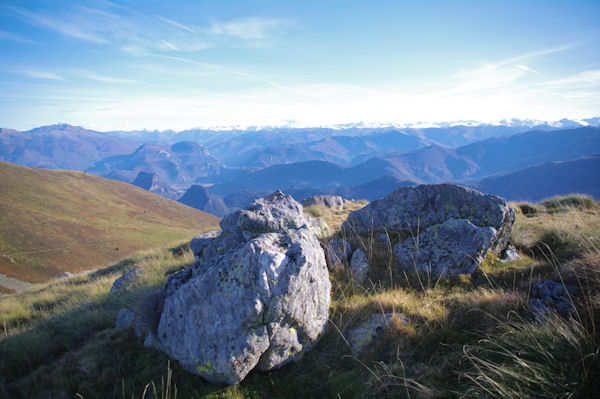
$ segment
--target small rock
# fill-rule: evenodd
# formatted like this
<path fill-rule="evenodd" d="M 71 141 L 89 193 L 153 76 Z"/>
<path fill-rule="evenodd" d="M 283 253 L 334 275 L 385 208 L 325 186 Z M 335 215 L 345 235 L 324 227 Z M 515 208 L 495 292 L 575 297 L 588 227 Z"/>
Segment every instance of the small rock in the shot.
<path fill-rule="evenodd" d="M 66 272 L 61 275 L 56 277 L 56 279 L 58 279 L 69 278 L 73 276 L 73 274 L 69 272 Z"/>
<path fill-rule="evenodd" d="M 331 235 L 330 229 L 326 222 L 321 218 L 315 218 L 309 217 L 309 227 L 312 232 L 319 238 L 323 238 L 327 237 Z"/>
<path fill-rule="evenodd" d="M 500 261 L 502 263 L 504 263 L 521 259 L 520 255 L 517 253 L 516 249 L 513 245 L 509 245 L 505 251 Z"/>
<path fill-rule="evenodd" d="M 141 276 L 145 274 L 145 269 L 135 268 L 128 271 L 118 278 L 114 282 L 109 293 L 111 295 L 130 289 L 134 286 L 139 282 Z"/>
<path fill-rule="evenodd" d="M 370 265 L 367 258 L 365 253 L 362 249 L 358 248 L 353 252 L 350 264 L 353 278 L 359 283 L 363 283 L 366 278 L 368 273 L 370 269 Z"/>
<path fill-rule="evenodd" d="M 387 314 L 373 314 L 369 319 L 350 331 L 347 339 L 353 353 L 356 354 L 360 354 L 374 342 L 375 338 L 385 330 L 391 323 L 394 315 L 388 312 Z M 403 322 L 408 322 L 408 318 L 403 316 Z"/>
<path fill-rule="evenodd" d="M 305 199 L 301 202 L 302 206 L 307 207 L 315 205 L 337 210 L 342 210 L 344 206 L 344 200 L 340 196 L 322 195 L 318 195 L 316 196 L 312 196 Z"/>
<path fill-rule="evenodd" d="M 199 259 L 201 255 L 204 248 L 209 245 L 212 240 L 213 239 L 221 234 L 221 230 L 215 230 L 205 233 L 201 234 L 193 238 L 190 244 L 190 249 L 196 258 Z"/>
<path fill-rule="evenodd" d="M 496 230 L 491 227 L 478 227 L 464 219 L 450 219 L 443 223 L 429 227 L 416 238 L 410 238 L 395 245 L 393 251 L 397 258 L 400 270 L 411 272 L 418 271 L 430 273 L 437 277 L 461 274 L 471 274 L 482 261 L 490 246 L 492 240 L 496 234 Z"/>
<path fill-rule="evenodd" d="M 330 268 L 336 267 L 348 263 L 352 254 L 352 249 L 350 243 L 342 239 L 334 239 L 325 244 L 325 252 L 327 263 Z"/>
<path fill-rule="evenodd" d="M 550 280 L 546 280 L 536 283 L 532 288 L 531 297 L 528 303 L 532 311 L 539 317 L 543 318 L 551 312 L 556 311 L 560 316 L 567 317 L 574 315 L 576 311 L 571 298 L 577 294 L 577 290 L 574 287 Z"/>
<path fill-rule="evenodd" d="M 123 308 L 118 312 L 115 329 L 125 329 L 133 326 L 136 317 L 136 313 L 131 310 Z"/>

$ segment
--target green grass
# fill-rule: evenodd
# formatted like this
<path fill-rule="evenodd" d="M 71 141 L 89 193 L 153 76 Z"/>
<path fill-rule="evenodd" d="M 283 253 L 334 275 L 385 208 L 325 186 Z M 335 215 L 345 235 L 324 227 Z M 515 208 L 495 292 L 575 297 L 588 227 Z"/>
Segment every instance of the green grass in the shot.
<path fill-rule="evenodd" d="M 372 268 L 364 285 L 353 282 L 347 269 L 338 268 L 331 271 L 332 297 L 329 325 L 322 340 L 298 362 L 270 372 L 251 372 L 242 383 L 230 387 L 210 384 L 185 371 L 159 351 L 144 347 L 131 330 L 116 331 L 112 328 L 118 311 L 123 306 L 133 308 L 145 293 L 163 283 L 167 275 L 191 264 L 194 259 L 185 246 L 175 250 L 157 250 L 92 273 L 53 282 L 27 292 L 0 296 L 0 397 L 71 398 L 78 394 L 85 398 L 142 398 L 165 398 L 167 392 L 180 398 L 382 398 L 587 397 L 599 386 L 600 252 L 595 238 L 599 233 L 600 213 L 598 209 L 569 207 L 561 211 L 528 217 L 518 213 L 513 237 L 524 259 L 504 264 L 490 253 L 474 275 L 440 280 L 423 273 L 400 273 L 397 269 L 389 246 L 365 237 L 353 238 L 365 246 Z M 573 299 L 578 313 L 571 321 L 552 316 L 544 322 L 529 323 L 527 302 L 532 284 L 547 278 L 577 286 L 581 293 Z M 359 356 L 351 352 L 346 339 L 351 331 L 373 313 L 394 313 L 392 322 L 369 350 Z M 119 296 L 107 296 L 111 284 L 124 270 L 140 266 L 148 271 L 136 289 Z M 563 246 L 575 249 L 567 254 L 552 247 L 557 243 L 544 241 L 548 231 L 560 238 Z M 338 222 L 344 215 L 335 213 Z"/>
<path fill-rule="evenodd" d="M 132 185 L 80 172 L 41 170 L 0 162 L 0 273 L 29 282 L 44 282 L 67 271 L 78 272 L 108 265 L 131 256 L 139 250 L 170 245 L 189 239 L 196 234 L 216 227 L 218 221 L 216 217 L 150 193 Z"/>

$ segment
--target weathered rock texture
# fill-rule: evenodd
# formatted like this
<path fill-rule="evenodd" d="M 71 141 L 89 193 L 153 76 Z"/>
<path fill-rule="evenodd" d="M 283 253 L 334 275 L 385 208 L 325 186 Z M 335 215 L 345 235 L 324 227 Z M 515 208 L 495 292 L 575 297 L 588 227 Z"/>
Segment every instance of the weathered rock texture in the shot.
<path fill-rule="evenodd" d="M 443 223 L 449 219 L 467 219 L 477 227 L 493 227 L 497 232 L 490 248 L 499 254 L 506 249 L 515 217 L 515 211 L 509 207 L 504 199 L 496 196 L 483 194 L 470 188 L 449 184 L 438 185 L 424 185 L 402 188 L 390 194 L 386 197 L 372 202 L 363 208 L 351 213 L 343 224 L 342 229 L 348 232 L 361 234 L 375 232 L 391 231 L 398 232 L 410 232 L 417 234 L 431 226 Z"/>
<path fill-rule="evenodd" d="M 335 267 L 343 265 L 348 263 L 352 254 L 352 249 L 350 243 L 342 239 L 333 239 L 328 242 L 325 246 L 325 251 L 328 267 Z"/>
<path fill-rule="evenodd" d="M 209 245 L 212 241 L 212 239 L 220 235 L 222 230 L 214 230 L 199 235 L 193 238 L 190 244 L 190 249 L 196 258 L 199 259 L 201 254 L 205 247 Z"/>
<path fill-rule="evenodd" d="M 538 318 L 543 318 L 554 311 L 564 317 L 568 317 L 575 314 L 576 310 L 573 304 L 573 299 L 576 295 L 577 291 L 574 287 L 550 280 L 546 280 L 537 283 L 532 287 L 531 296 L 529 300 L 529 306 Z"/>
<path fill-rule="evenodd" d="M 385 329 L 391 325 L 394 315 L 390 313 L 384 314 L 374 314 L 367 320 L 349 332 L 348 337 L 348 342 L 353 353 L 356 354 L 362 354 L 367 348 L 373 344 L 378 335 L 380 335 Z M 406 323 L 409 321 L 407 317 L 401 316 L 402 322 Z"/>
<path fill-rule="evenodd" d="M 135 268 L 126 272 L 122 276 L 115 280 L 110 290 L 109 295 L 117 294 L 117 293 L 128 290 L 134 287 L 140 280 L 141 276 L 145 274 L 145 269 Z"/>
<path fill-rule="evenodd" d="M 326 208 L 329 208 L 337 210 L 342 210 L 344 206 L 344 201 L 341 196 L 323 195 L 312 196 L 307 198 L 302 201 L 302 205 L 306 207 L 311 206 L 322 206 Z"/>
<path fill-rule="evenodd" d="M 195 267 L 171 276 L 161 291 L 163 303 L 155 337 L 149 341 L 177 360 L 186 369 L 210 381 L 231 384 L 239 382 L 253 369 L 268 370 L 298 359 L 301 354 L 313 346 L 321 336 L 327 323 L 330 300 L 330 284 L 324 254 L 317 239 L 308 227 L 309 223 L 300 204 L 279 191 L 255 202 L 245 209 L 237 211 L 225 217 L 221 222 L 222 233 L 195 252 L 199 259 Z"/>
<path fill-rule="evenodd" d="M 391 237 L 398 237 L 402 240 L 394 246 L 393 250 L 401 270 L 430 272 L 437 276 L 472 273 L 484 258 L 489 249 L 500 255 L 506 250 L 515 216 L 515 211 L 508 207 L 505 200 L 496 196 L 486 195 L 469 188 L 448 184 L 441 184 L 401 188 L 382 199 L 373 202 L 359 210 L 352 212 L 342 226 L 342 230 L 349 234 L 373 234 L 377 237 L 384 233 L 393 233 Z"/>
<path fill-rule="evenodd" d="M 353 253 L 351 259 L 350 265 L 353 278 L 359 283 L 363 283 L 367 276 L 370 269 L 370 265 L 367 258 L 365 253 L 362 249 L 358 248 Z"/>
<path fill-rule="evenodd" d="M 417 238 L 410 238 L 394 246 L 394 253 L 397 257 L 400 270 L 407 271 L 418 271 L 430 273 L 436 276 L 443 276 L 461 274 L 471 274 L 482 261 L 496 235 L 496 230 L 492 227 L 478 227 L 464 219 L 450 219 L 443 223 L 431 226 L 426 229 Z"/>

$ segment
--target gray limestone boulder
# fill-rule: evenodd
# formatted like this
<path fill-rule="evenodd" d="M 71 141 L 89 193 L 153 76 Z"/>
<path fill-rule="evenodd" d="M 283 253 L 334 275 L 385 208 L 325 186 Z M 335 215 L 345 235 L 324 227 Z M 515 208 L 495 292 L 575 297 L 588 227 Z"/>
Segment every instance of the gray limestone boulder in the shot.
<path fill-rule="evenodd" d="M 144 269 L 134 268 L 124 273 L 122 276 L 115 280 L 110 290 L 109 295 L 113 295 L 123 291 L 129 290 L 139 283 L 141 277 L 146 273 Z"/>
<path fill-rule="evenodd" d="M 190 244 L 190 249 L 196 258 L 199 259 L 204 248 L 209 245 L 210 242 L 221 234 L 221 230 L 214 230 L 199 235 L 193 238 Z"/>
<path fill-rule="evenodd" d="M 324 254 L 319 242 L 309 228 L 309 222 L 300 205 L 289 196 L 277 192 L 256 201 L 245 209 L 237 211 L 225 217 L 221 222 L 222 233 L 204 247 L 195 266 L 180 272 L 170 278 L 160 292 L 161 298 L 150 299 L 151 305 L 162 304 L 156 328 L 147 335 L 145 342 L 159 348 L 178 361 L 183 368 L 210 381 L 230 384 L 239 383 L 252 369 L 269 370 L 298 359 L 320 339 L 328 322 L 331 288 Z"/>
<path fill-rule="evenodd" d="M 367 258 L 365 253 L 362 249 L 358 248 L 353 252 L 350 263 L 350 266 L 353 278 L 359 283 L 363 283 L 366 278 L 368 273 L 370 269 L 370 265 Z"/>
<path fill-rule="evenodd" d="M 496 236 L 496 230 L 492 227 L 479 227 L 465 219 L 449 219 L 443 223 L 431 226 L 425 229 L 418 237 L 410 238 L 395 245 L 393 251 L 397 258 L 400 270 L 411 272 L 418 271 L 430 273 L 436 276 L 445 276 L 461 274 L 471 274 L 481 262 L 490 247 L 492 241 Z"/>
<path fill-rule="evenodd" d="M 449 184 L 438 184 L 401 188 L 393 192 L 386 197 L 372 202 L 363 208 L 349 214 L 347 219 L 342 226 L 342 230 L 348 233 L 368 234 L 374 232 L 411 232 L 414 236 L 432 226 L 441 224 L 450 219 L 466 219 L 476 226 L 481 227 L 493 227 L 496 231 L 496 235 L 492 240 L 489 248 L 498 254 L 502 254 L 508 245 L 510 234 L 515 217 L 515 211 L 509 207 L 504 199 L 496 196 L 483 194 L 470 188 Z"/>
<path fill-rule="evenodd" d="M 333 239 L 328 242 L 325 246 L 325 252 L 327 263 L 330 268 L 337 267 L 348 263 L 352 254 L 352 249 L 350 243 L 342 239 Z"/>
<path fill-rule="evenodd" d="M 344 206 L 344 201 L 341 196 L 323 195 L 315 195 L 317 196 L 312 196 L 305 199 L 301 202 L 302 206 L 306 207 L 313 206 L 321 206 L 327 208 L 338 210 L 342 210 Z"/>

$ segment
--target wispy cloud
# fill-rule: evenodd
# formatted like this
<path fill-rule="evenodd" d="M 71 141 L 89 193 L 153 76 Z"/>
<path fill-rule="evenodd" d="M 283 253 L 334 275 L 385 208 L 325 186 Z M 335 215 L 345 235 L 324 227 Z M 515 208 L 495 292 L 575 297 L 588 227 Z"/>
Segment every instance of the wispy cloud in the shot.
<path fill-rule="evenodd" d="M 191 28 L 187 26 L 170 19 L 162 16 L 156 16 L 156 18 L 171 25 L 191 33 L 195 33 L 195 31 Z"/>
<path fill-rule="evenodd" d="M 589 88 L 592 86 L 600 86 L 600 69 L 595 69 L 581 72 L 577 74 L 565 77 L 564 78 L 550 81 L 544 83 L 545 86 L 552 88 L 561 88 L 584 87 Z"/>
<path fill-rule="evenodd" d="M 283 19 L 273 18 L 268 18 L 251 17 L 247 18 L 237 19 L 226 22 L 213 22 L 210 27 L 210 32 L 217 35 L 226 35 L 248 40 L 257 40 L 264 39 L 270 35 L 274 29 L 282 26 L 288 24 L 289 21 Z"/>
<path fill-rule="evenodd" d="M 39 42 L 25 38 L 19 35 L 9 32 L 4 31 L 0 31 L 0 40 L 8 40 L 20 43 L 35 44 L 39 44 Z"/>
<path fill-rule="evenodd" d="M 58 74 L 54 72 L 47 71 L 36 69 L 23 69 L 21 70 L 16 70 L 12 71 L 12 72 L 28 76 L 29 77 L 39 79 L 55 80 L 60 81 L 65 81 L 65 78 Z"/>
<path fill-rule="evenodd" d="M 519 64 L 517 64 L 516 67 L 524 71 L 529 72 L 535 74 L 539 74 L 539 72 L 525 65 Z"/>
<path fill-rule="evenodd" d="M 102 75 L 96 73 L 92 71 L 82 70 L 74 70 L 73 72 L 83 77 L 96 81 L 107 83 L 126 83 L 141 84 L 142 82 L 135 80 L 116 77 Z"/>

